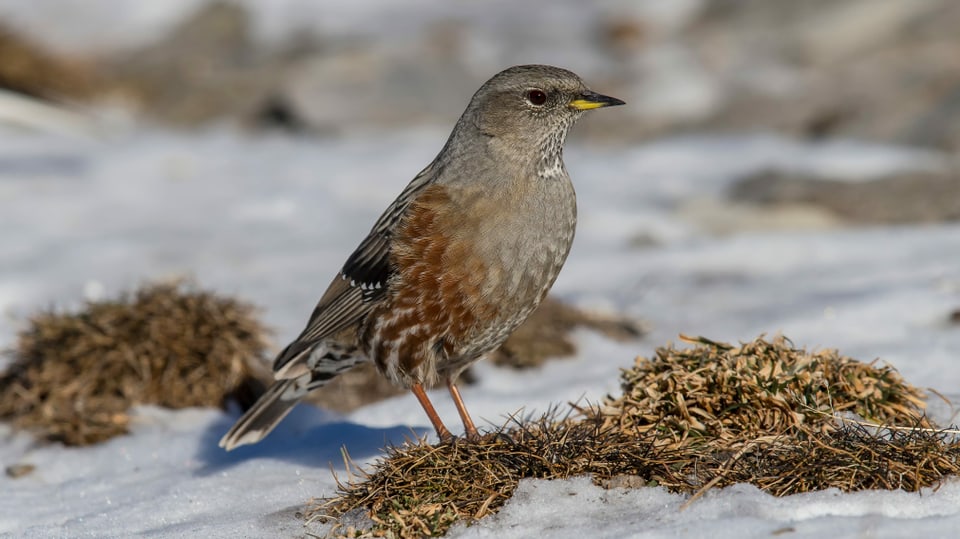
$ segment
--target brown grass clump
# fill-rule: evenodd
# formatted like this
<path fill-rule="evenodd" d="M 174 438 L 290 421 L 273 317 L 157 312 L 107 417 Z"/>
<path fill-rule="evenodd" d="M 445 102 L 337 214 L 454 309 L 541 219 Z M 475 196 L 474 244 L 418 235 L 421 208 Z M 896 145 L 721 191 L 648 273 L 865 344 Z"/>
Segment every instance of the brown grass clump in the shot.
<path fill-rule="evenodd" d="M 95 89 L 97 76 L 92 67 L 76 60 L 52 54 L 18 33 L 5 23 L 0 23 L 0 58 L 4 58 L 0 65 L 0 87 L 24 94 L 46 99 L 55 100 L 66 98 L 85 98 L 90 96 Z"/>
<path fill-rule="evenodd" d="M 443 535 L 455 521 L 469 522 L 496 512 L 509 499 L 521 478 L 561 479 L 590 473 L 597 484 L 608 488 L 658 486 L 691 495 L 690 503 L 708 489 L 746 481 L 776 496 L 832 488 L 850 491 L 869 489 L 900 489 L 911 491 L 939 484 L 945 477 L 960 474 L 960 446 L 949 432 L 937 429 L 923 416 L 922 392 L 904 382 L 892 368 L 860 363 L 831 351 L 811 353 L 793 348 L 783 337 L 772 342 L 760 339 L 737 347 L 700 338 L 693 349 L 660 348 L 652 359 L 641 358 L 622 375 L 624 395 L 608 398 L 599 408 L 577 408 L 564 418 L 552 412 L 537 420 L 515 420 L 476 443 L 462 442 L 432 446 L 421 440 L 388 449 L 385 458 L 341 484 L 339 496 L 312 505 L 306 515 L 315 521 L 336 521 L 335 533 L 349 537 L 414 537 Z M 856 413 L 862 419 L 841 419 L 846 412 Z"/>
<path fill-rule="evenodd" d="M 923 416 L 923 392 L 906 383 L 893 367 L 863 363 L 829 350 L 812 353 L 794 349 L 787 339 L 779 338 L 771 342 L 760 339 L 737 347 L 700 338 L 684 338 L 701 346 L 689 349 L 659 348 L 654 359 L 638 358 L 634 366 L 622 374 L 622 397 L 606 399 L 602 414 L 622 430 L 661 430 L 661 443 L 697 443 L 692 438 L 702 438 L 712 444 L 734 442 L 764 436 L 794 435 L 800 438 L 836 429 L 835 413 L 851 412 L 871 423 L 932 427 Z"/>
<path fill-rule="evenodd" d="M 11 367 L 0 378 L 0 418 L 11 421 L 18 427 L 34 431 L 44 438 L 72 445 L 93 444 L 127 432 L 129 407 L 139 404 L 153 404 L 174 408 L 223 405 L 228 398 L 242 398 L 259 392 L 255 369 L 265 349 L 265 330 L 253 316 L 252 306 L 208 292 L 189 290 L 178 284 L 158 284 L 145 287 L 114 300 L 90 302 L 79 312 L 66 314 L 49 311 L 33 316 L 27 329 L 20 333 Z"/>
<path fill-rule="evenodd" d="M 573 356 L 577 350 L 571 333 L 578 328 L 586 328 L 603 334 L 613 339 L 622 340 L 641 338 L 645 331 L 641 324 L 628 318 L 590 313 L 552 298 L 548 296 L 526 321 L 520 325 L 493 355 L 490 359 L 495 365 L 520 369 L 540 367 L 547 359 Z"/>

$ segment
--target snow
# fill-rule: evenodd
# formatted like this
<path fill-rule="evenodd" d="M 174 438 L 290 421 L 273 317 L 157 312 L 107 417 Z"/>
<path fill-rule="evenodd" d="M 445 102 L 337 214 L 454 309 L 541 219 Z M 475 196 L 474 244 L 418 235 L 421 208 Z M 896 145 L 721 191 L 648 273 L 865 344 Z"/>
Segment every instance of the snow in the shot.
<path fill-rule="evenodd" d="M 960 331 L 946 324 L 947 313 L 960 305 L 960 227 L 956 224 L 816 230 L 761 230 L 716 236 L 688 222 L 674 209 L 688 198 L 719 195 L 738 176 L 772 167 L 835 172 L 860 181 L 888 172 L 937 166 L 939 156 L 911 150 L 854 143 L 804 143 L 768 135 L 675 138 L 635 147 L 588 147 L 573 141 L 566 158 L 580 195 L 581 224 L 573 253 L 554 291 L 560 296 L 583 306 L 623 311 L 649 320 L 653 333 L 640 343 L 616 343 L 587 331 L 575 335 L 581 348 L 577 358 L 551 362 L 541 371 L 512 372 L 480 364 L 478 384 L 464 388 L 464 397 L 482 424 L 501 424 L 509 414 L 544 412 L 551 404 L 598 399 L 617 390 L 618 370 L 682 332 L 733 341 L 782 331 L 800 345 L 835 348 L 866 361 L 878 357 L 895 365 L 910 382 L 956 396 L 960 380 Z M 280 345 L 298 332 L 328 280 L 380 212 L 443 143 L 444 132 L 368 133 L 337 140 L 242 135 L 216 130 L 190 135 L 144 130 L 100 142 L 0 131 L 0 309 L 10 323 L 0 326 L 0 345 L 9 347 L 28 313 L 48 305 L 77 306 L 83 298 L 114 294 L 149 279 L 188 275 L 201 285 L 256 302 Z M 297 536 L 306 533 L 295 513 L 310 499 L 335 493 L 334 470 L 343 475 L 342 447 L 362 465 L 381 455 L 382 446 L 432 432 L 415 399 L 406 395 L 339 415 L 304 406 L 297 410 L 265 442 L 225 454 L 215 444 L 239 411 L 138 409 L 131 435 L 84 449 L 36 444 L 27 436 L 0 425 L 0 462 L 35 464 L 35 472 L 20 479 L 0 478 L 0 535 L 12 537 L 232 537 Z M 759 537 L 789 531 L 791 536 L 942 536 L 960 525 L 960 484 L 951 481 L 937 491 L 841 493 L 830 491 L 777 499 L 744 485 L 711 492 L 681 512 L 685 498 L 657 488 L 602 491 L 583 478 L 560 482 L 526 481 L 500 514 L 474 526 L 455 528 L 452 537 L 698 537 Z M 446 395 L 436 394 L 437 409 L 453 426 L 457 414 Z M 654 245 L 630 248 L 630 238 L 642 233 L 656 237 Z M 954 411 L 940 405 L 939 416 L 949 421 Z"/>
<path fill-rule="evenodd" d="M 904 527 L 887 527 L 893 518 L 924 536 L 936 536 L 960 522 L 960 484 L 952 483 L 933 493 L 928 490 L 920 494 L 867 491 L 845 495 L 834 489 L 779 498 L 768 495 L 751 485 L 742 484 L 709 493 L 687 509 L 682 508 L 685 497 L 654 488 L 632 489 L 604 489 L 594 486 L 588 477 L 563 481 L 524 480 L 502 510 L 496 515 L 471 527 L 460 526 L 455 535 L 464 538 L 518 538 L 548 536 L 552 538 L 695 537 L 737 538 L 742 537 L 766 537 L 789 533 L 787 537 L 838 537 L 849 535 L 876 537 L 903 537 Z"/>

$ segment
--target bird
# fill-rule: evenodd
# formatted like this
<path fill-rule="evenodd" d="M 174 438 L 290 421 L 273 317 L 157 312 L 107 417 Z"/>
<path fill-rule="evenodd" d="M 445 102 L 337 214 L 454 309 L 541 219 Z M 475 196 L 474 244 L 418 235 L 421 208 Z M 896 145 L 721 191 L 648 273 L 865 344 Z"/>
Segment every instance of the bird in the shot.
<path fill-rule="evenodd" d="M 438 414 L 424 389 L 444 382 L 457 409 L 468 442 L 481 438 L 455 383 L 464 369 L 494 351 L 537 307 L 552 286 L 566 260 L 574 238 L 577 218 L 576 194 L 563 160 L 563 147 L 569 130 L 585 111 L 624 104 L 623 100 L 593 92 L 575 72 L 547 65 L 521 65 L 504 69 L 477 89 L 438 155 L 411 181 L 375 223 L 321 297 L 301 334 L 277 355 L 273 365 L 275 382 L 218 442 L 226 451 L 262 440 L 305 395 L 359 364 L 372 361 L 381 375 L 415 395 L 442 442 L 455 439 Z"/>

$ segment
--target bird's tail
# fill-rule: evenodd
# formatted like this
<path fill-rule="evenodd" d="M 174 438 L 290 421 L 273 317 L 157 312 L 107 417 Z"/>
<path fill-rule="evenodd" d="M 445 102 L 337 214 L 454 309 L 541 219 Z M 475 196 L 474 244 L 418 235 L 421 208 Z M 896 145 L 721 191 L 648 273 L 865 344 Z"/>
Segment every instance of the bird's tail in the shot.
<path fill-rule="evenodd" d="M 310 392 L 325 385 L 339 374 L 366 360 L 363 356 L 356 355 L 339 357 L 335 362 L 325 356 L 313 369 L 295 377 L 277 380 L 220 440 L 219 446 L 229 451 L 239 446 L 258 442 L 268 435 L 276 426 L 293 408 L 301 400 Z"/>
<path fill-rule="evenodd" d="M 258 442 L 271 432 L 275 427 L 309 391 L 301 378 L 276 381 L 220 440 L 219 446 L 229 451 L 239 446 Z"/>

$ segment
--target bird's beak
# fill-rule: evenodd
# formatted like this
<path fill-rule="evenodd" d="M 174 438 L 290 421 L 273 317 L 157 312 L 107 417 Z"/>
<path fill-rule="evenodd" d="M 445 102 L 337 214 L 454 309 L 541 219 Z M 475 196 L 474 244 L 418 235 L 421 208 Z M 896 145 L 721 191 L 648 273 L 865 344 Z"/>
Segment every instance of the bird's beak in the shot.
<path fill-rule="evenodd" d="M 625 101 L 612 97 L 603 95 L 587 90 L 580 94 L 577 98 L 570 102 L 569 106 L 575 109 L 582 111 L 611 106 L 624 105 Z"/>

